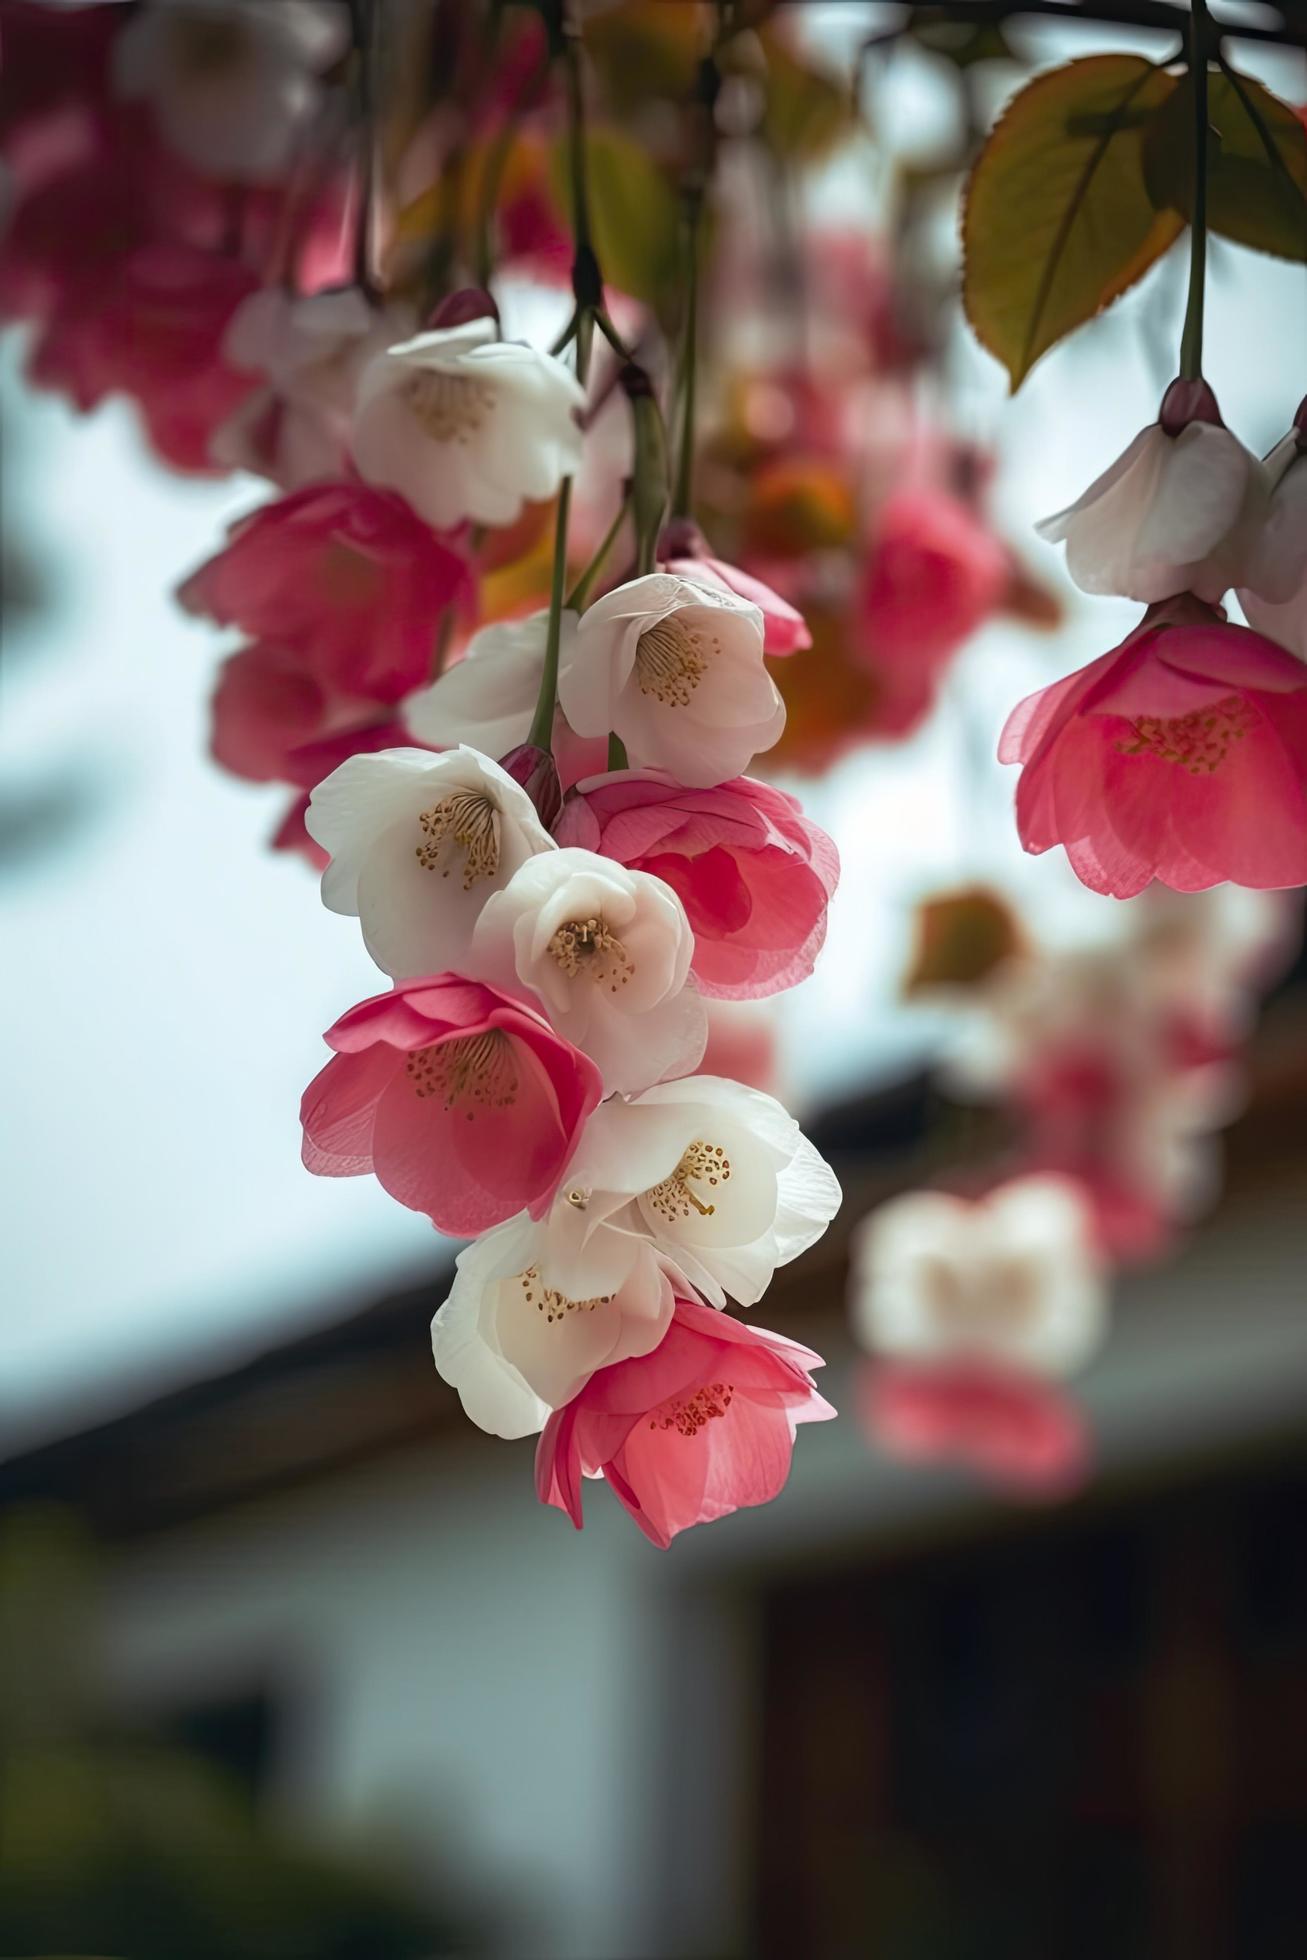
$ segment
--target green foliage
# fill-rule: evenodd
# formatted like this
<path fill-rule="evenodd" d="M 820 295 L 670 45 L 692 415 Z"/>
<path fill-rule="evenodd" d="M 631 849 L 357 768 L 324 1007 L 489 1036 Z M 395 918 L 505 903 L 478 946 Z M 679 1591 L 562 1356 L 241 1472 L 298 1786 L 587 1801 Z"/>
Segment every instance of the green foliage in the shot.
<path fill-rule="evenodd" d="M 680 213 L 676 194 L 670 182 L 641 146 L 615 128 L 594 128 L 586 137 L 586 170 L 593 244 L 605 276 L 615 287 L 661 310 L 674 294 L 679 268 Z M 561 210 L 572 210 L 567 138 L 559 138 L 550 155 L 551 188 Z"/>
<path fill-rule="evenodd" d="M 1136 56 L 1106 55 L 1080 59 L 1035 79 L 1016 97 L 998 122 L 973 167 L 966 193 L 963 221 L 965 310 L 978 339 L 1006 366 L 1014 391 L 1042 353 L 1099 312 L 1140 278 L 1178 236 L 1185 222 L 1176 208 L 1158 208 L 1149 193 L 1143 165 L 1143 134 L 1178 87 L 1175 78 Z"/>
<path fill-rule="evenodd" d="M 1307 261 L 1307 130 L 1295 112 L 1250 77 L 1212 70 L 1208 79 L 1208 229 L 1254 249 L 1296 261 Z M 1186 74 L 1156 116 L 1144 143 L 1144 165 L 1149 195 L 1159 208 L 1176 210 L 1187 221 L 1192 208 L 1194 161 L 1192 87 Z"/>

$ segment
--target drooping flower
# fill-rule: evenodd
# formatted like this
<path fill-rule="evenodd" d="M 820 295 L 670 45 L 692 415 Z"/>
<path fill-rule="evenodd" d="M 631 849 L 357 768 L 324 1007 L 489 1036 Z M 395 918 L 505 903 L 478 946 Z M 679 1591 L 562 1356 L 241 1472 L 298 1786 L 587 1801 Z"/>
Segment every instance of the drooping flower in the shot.
<path fill-rule="evenodd" d="M 1177 601 L 1145 619 L 1119 648 L 1017 705 L 1002 732 L 999 759 L 1024 764 L 1016 799 L 1017 826 L 1025 849 L 1036 854 L 1062 843 L 1076 875 L 1093 890 L 1121 898 L 1136 895 L 1154 878 L 1178 891 L 1199 891 L 1224 880 L 1262 890 L 1307 884 L 1307 665 L 1257 633 L 1218 621 L 1194 602 Z"/>
<path fill-rule="evenodd" d="M 861 1389 L 862 1413 L 872 1440 L 892 1455 L 909 1462 L 956 1461 L 971 1467 L 1007 1491 L 1038 1499 L 1062 1499 L 1081 1487 L 1089 1470 L 1090 1451 L 1084 1418 L 1072 1399 L 1059 1387 L 1027 1374 L 987 1364 L 966 1363 L 921 1365 L 880 1360 L 865 1365 Z"/>
<path fill-rule="evenodd" d="M 286 492 L 344 476 L 347 466 L 349 430 L 359 379 L 364 366 L 394 338 L 396 322 L 379 314 L 367 297 L 355 287 L 302 295 L 264 286 L 241 304 L 228 325 L 222 351 L 230 367 L 259 379 L 257 385 L 234 415 L 215 432 L 210 449 L 217 462 L 267 477 Z"/>
<path fill-rule="evenodd" d="M 367 949 L 380 968 L 397 980 L 466 968 L 474 926 L 490 894 L 502 891 L 529 857 L 556 849 L 525 791 L 492 760 L 463 746 L 440 754 L 410 747 L 351 757 L 314 788 L 306 821 L 309 833 L 332 857 L 322 883 L 323 902 L 332 910 L 359 917 Z"/>
<path fill-rule="evenodd" d="M 541 684 L 549 616 L 543 611 L 518 619 L 492 622 L 475 633 L 460 656 L 432 684 L 409 697 L 404 706 L 405 721 L 417 739 L 442 748 L 460 742 L 499 758 L 527 741 Z M 574 734 L 560 708 L 555 713 L 552 747 L 563 788 L 606 768 L 608 736 L 586 740 Z M 563 646 L 570 646 L 576 627 L 576 614 L 564 610 L 560 624 Z"/>
<path fill-rule="evenodd" d="M 795 1258 L 821 1236 L 840 1205 L 840 1189 L 832 1171 L 782 1106 L 771 1097 L 727 1079 L 699 1075 L 657 1085 L 634 1097 L 609 1099 L 592 1116 L 568 1172 L 565 1191 L 547 1222 L 554 1241 L 555 1270 L 563 1273 L 564 1246 L 573 1245 L 572 1258 L 608 1237 L 647 1239 L 680 1271 L 689 1285 L 717 1306 L 729 1294 L 745 1307 L 759 1300 L 777 1268 Z M 570 1275 L 555 1282 L 569 1290 Z"/>
<path fill-rule="evenodd" d="M 699 1064 L 708 1033 L 704 1004 L 688 978 L 694 940 L 685 911 L 673 890 L 660 879 L 581 849 L 566 847 L 528 859 L 503 889 L 487 897 L 472 936 L 469 969 L 512 991 L 524 990 L 539 1002 L 555 1026 L 600 1065 L 607 1091 L 636 1092 L 671 1075 L 685 1075 Z"/>
<path fill-rule="evenodd" d="M 575 1255 L 558 1257 L 555 1236 L 523 1215 L 482 1236 L 458 1256 L 452 1290 L 431 1323 L 433 1354 L 438 1373 L 458 1392 L 468 1417 L 491 1433 L 509 1437 L 538 1432 L 552 1409 L 563 1405 L 582 1388 L 593 1371 L 645 1352 L 659 1343 L 671 1317 L 675 1296 L 672 1274 L 647 1241 L 616 1232 L 602 1234 Z"/>
<path fill-rule="evenodd" d="M 598 1070 L 538 1014 L 491 988 L 447 974 L 405 983 L 352 1008 L 325 1035 L 336 1054 L 305 1091 L 301 1111 L 304 1164 L 320 1176 L 374 1175 L 391 1196 L 430 1217 L 437 1228 L 460 1236 L 483 1232 L 524 1209 L 536 1215 L 548 1207 L 584 1123 L 602 1094 Z"/>
<path fill-rule="evenodd" d="M 362 375 L 352 437 L 353 458 L 365 479 L 400 493 L 433 527 L 448 528 L 465 521 L 499 526 L 516 521 L 526 501 L 549 498 L 580 463 L 582 441 L 577 416 L 585 404 L 584 392 L 571 371 L 560 359 L 519 342 L 499 340 L 494 319 L 480 316 L 454 326 L 422 333 L 376 357 Z"/>
<path fill-rule="evenodd" d="M 757 607 L 763 618 L 764 652 L 768 657 L 783 657 L 809 648 L 813 641 L 800 612 L 763 580 L 713 555 L 697 526 L 684 520 L 677 520 L 666 529 L 660 548 L 663 570 L 675 577 L 722 589 Z"/>
<path fill-rule="evenodd" d="M 1244 557 L 1264 514 L 1268 482 L 1261 464 L 1222 423 L 1213 393 L 1205 383 L 1176 382 L 1167 390 L 1158 421 L 1139 433 L 1115 463 L 1073 504 L 1036 527 L 1046 540 L 1067 543 L 1067 570 L 1080 589 L 1093 594 L 1113 594 L 1151 604 L 1188 591 L 1214 604 L 1241 575 Z"/>
<path fill-rule="evenodd" d="M 1010 556 L 999 538 L 964 500 L 932 484 L 892 492 L 878 511 L 861 582 L 857 606 L 858 645 L 876 674 L 890 677 L 907 699 L 911 691 L 910 672 L 921 684 L 937 676 L 941 667 L 988 618 L 1001 600 L 1009 578 Z"/>
<path fill-rule="evenodd" d="M 1073 1371 L 1091 1355 L 1103 1336 L 1107 1307 L 1105 1279 L 1095 1246 L 1091 1212 L 1077 1186 L 1062 1177 L 1031 1175 L 1004 1184 L 974 1201 L 939 1192 L 912 1192 L 877 1207 L 858 1229 L 853 1243 L 850 1296 L 855 1331 L 870 1350 L 920 1364 L 979 1363 L 1055 1377 Z"/>
<path fill-rule="evenodd" d="M 297 654 L 258 642 L 231 655 L 222 663 L 212 701 L 211 753 L 219 765 L 236 775 L 255 781 L 288 780 L 290 754 L 319 734 L 327 709 L 327 696 Z"/>
<path fill-rule="evenodd" d="M 313 484 L 264 506 L 232 526 L 225 548 L 192 574 L 177 593 L 186 609 L 240 629 L 250 637 L 298 651 L 321 682 L 365 699 L 394 703 L 428 677 L 444 609 L 464 601 L 468 574 L 462 556 L 418 519 L 398 497 L 355 481 Z"/>
<path fill-rule="evenodd" d="M 823 1364 L 820 1356 L 788 1340 L 679 1298 L 670 1324 L 655 1350 L 597 1370 L 578 1394 L 550 1416 L 540 1438 L 535 1466 L 540 1501 L 565 1511 L 578 1529 L 582 1528 L 582 1478 L 599 1473 L 646 1538 L 664 1550 L 679 1531 L 774 1499 L 788 1477 L 796 1428 L 803 1423 L 828 1419 L 837 1413 L 814 1388 L 810 1372 Z"/>
<path fill-rule="evenodd" d="M 689 786 L 711 786 L 742 774 L 752 757 L 775 744 L 784 726 L 785 708 L 763 661 L 763 622 L 759 608 L 726 590 L 664 573 L 653 573 L 613 589 L 583 613 L 574 636 L 560 658 L 559 699 L 570 725 L 582 735 L 597 736 L 613 731 L 623 742 L 632 765 L 664 768 Z"/>
<path fill-rule="evenodd" d="M 639 770 L 606 774 L 584 781 L 567 803 L 555 834 L 561 844 L 577 844 L 664 880 L 679 896 L 696 936 L 692 970 L 703 994 L 726 999 L 761 998 L 795 985 L 810 974 L 825 937 L 827 908 L 839 877 L 839 856 L 831 839 L 804 815 L 795 798 L 747 776 L 706 789 L 687 789 L 663 771 Z"/>
<path fill-rule="evenodd" d="M 149 101 L 165 139 L 188 163 L 218 178 L 259 183 L 276 176 L 289 163 L 304 127 L 322 97 L 318 76 L 345 52 L 350 31 L 346 9 L 330 0 L 197 0 L 146 0 L 120 30 L 113 49 L 113 77 L 121 97 Z"/>
<path fill-rule="evenodd" d="M 1265 466 L 1271 486 L 1269 511 L 1248 552 L 1237 594 L 1250 627 L 1307 661 L 1307 399 L 1298 410 L 1295 425 L 1266 459 Z"/>

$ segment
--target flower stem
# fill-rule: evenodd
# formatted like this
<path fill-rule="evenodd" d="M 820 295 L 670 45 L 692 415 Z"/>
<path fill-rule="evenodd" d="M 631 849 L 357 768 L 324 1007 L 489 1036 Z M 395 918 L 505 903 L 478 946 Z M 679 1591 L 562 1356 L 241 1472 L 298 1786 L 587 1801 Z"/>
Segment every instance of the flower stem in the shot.
<path fill-rule="evenodd" d="M 684 200 L 686 255 L 686 305 L 681 362 L 680 425 L 676 480 L 672 506 L 673 516 L 688 516 L 692 512 L 698 322 L 698 297 L 701 217 L 703 205 L 703 189 L 701 183 L 687 189 Z"/>
<path fill-rule="evenodd" d="M 629 488 L 624 495 L 609 527 L 591 560 L 574 585 L 565 602 L 566 609 L 581 612 L 589 601 L 590 594 L 608 556 L 631 510 L 631 493 Z"/>
<path fill-rule="evenodd" d="M 1183 380 L 1201 380 L 1207 244 L 1208 60 L 1209 23 L 1206 0 L 1191 0 L 1189 74 L 1194 116 L 1194 169 L 1190 241 L 1190 275 L 1187 304 L 1181 342 L 1179 370 Z"/>
<path fill-rule="evenodd" d="M 629 766 L 629 760 L 625 746 L 620 737 L 610 731 L 608 739 L 607 763 L 609 771 L 626 770 Z"/>
<path fill-rule="evenodd" d="M 351 11 L 355 68 L 355 111 L 358 125 L 357 200 L 353 264 L 353 282 L 368 299 L 374 297 L 377 290 L 373 263 L 377 152 L 376 99 L 379 63 L 382 7 L 378 0 L 352 0 Z"/>

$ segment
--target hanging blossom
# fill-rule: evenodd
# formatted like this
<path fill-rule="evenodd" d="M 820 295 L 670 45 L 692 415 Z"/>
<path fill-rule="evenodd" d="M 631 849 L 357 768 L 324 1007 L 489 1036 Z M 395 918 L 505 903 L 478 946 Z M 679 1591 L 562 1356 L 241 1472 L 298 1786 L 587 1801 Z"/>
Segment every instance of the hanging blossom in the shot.
<path fill-rule="evenodd" d="M 879 1360 L 868 1387 L 868 1412 L 880 1440 L 909 1454 L 956 1455 L 1001 1478 L 1053 1492 L 1077 1481 L 1084 1464 L 1083 1428 L 1074 1411 L 1047 1383 L 1080 1368 L 1102 1342 L 1108 1299 L 1091 1210 L 1077 1186 L 1064 1178 L 1034 1175 L 1013 1180 L 975 1201 L 935 1192 L 911 1193 L 879 1207 L 858 1229 L 852 1245 L 850 1301 L 855 1333 Z"/>
<path fill-rule="evenodd" d="M 218 178 L 254 184 L 276 177 L 291 161 L 302 132 L 322 99 L 321 75 L 345 53 L 349 43 L 349 12 L 333 0 L 172 0 L 144 0 L 118 34 L 112 54 L 113 82 L 121 98 L 149 102 L 165 140 L 185 162 Z"/>
<path fill-rule="evenodd" d="M 783 657 L 812 647 L 812 636 L 800 612 L 762 580 L 736 566 L 713 555 L 699 527 L 690 520 L 677 519 L 666 525 L 660 545 L 661 569 L 672 576 L 727 591 L 758 608 L 763 620 L 764 652 L 768 657 Z"/>
<path fill-rule="evenodd" d="M 785 724 L 785 708 L 763 661 L 763 622 L 758 607 L 723 589 L 656 572 L 614 588 L 586 610 L 559 660 L 559 700 L 570 724 L 581 736 L 618 735 L 633 765 L 664 768 L 688 786 L 710 786 L 740 775 L 754 755 L 775 745 Z"/>
<path fill-rule="evenodd" d="M 1167 389 L 1157 422 L 1140 432 L 1113 465 L 1074 504 L 1036 527 L 1046 540 L 1067 543 L 1067 567 L 1078 587 L 1091 594 L 1113 594 L 1151 604 L 1188 591 L 1213 604 L 1240 579 L 1245 557 L 1264 519 L 1268 484 L 1263 466 L 1223 424 L 1214 394 L 1205 382 L 1176 381 Z"/>
<path fill-rule="evenodd" d="M 486 899 L 472 935 L 468 969 L 514 992 L 523 991 L 538 1003 L 558 1030 L 599 1065 L 607 1091 L 636 1092 L 668 1077 L 686 1075 L 700 1063 L 707 1037 L 707 1017 L 702 1001 L 688 979 L 694 934 L 676 892 L 660 879 L 582 849 L 560 848 L 528 859 L 503 888 Z"/>
<path fill-rule="evenodd" d="M 542 1017 L 489 987 L 447 975 L 410 982 L 359 1004 L 339 1019 L 324 1037 L 336 1054 L 305 1092 L 301 1111 L 305 1165 L 322 1176 L 373 1174 L 397 1200 L 428 1215 L 439 1229 L 456 1235 L 483 1232 L 525 1209 L 536 1215 L 547 1208 L 601 1088 L 598 1070 Z"/>
<path fill-rule="evenodd" d="M 1260 634 L 1223 622 L 1193 599 L 1181 599 L 1153 609 L 1120 647 L 1017 705 L 1004 728 L 999 759 L 1024 765 L 1016 797 L 1017 825 L 1025 850 L 1037 854 L 1061 843 L 1079 879 L 1095 891 L 1121 898 L 1137 895 L 1154 878 L 1178 891 L 1199 891 L 1224 880 L 1262 890 L 1307 884 L 1307 665 Z"/>
<path fill-rule="evenodd" d="M 461 747 L 439 754 L 407 747 L 351 757 L 313 789 L 306 821 L 309 834 L 331 857 L 322 882 L 323 901 L 331 910 L 358 917 L 367 949 L 380 968 L 397 980 L 464 968 L 486 899 L 503 890 L 531 856 L 557 850 L 526 792 L 496 763 L 474 750 Z"/>
<path fill-rule="evenodd" d="M 677 1298 L 670 1327 L 655 1351 L 602 1369 L 545 1423 L 537 1451 L 536 1474 L 539 1499 L 562 1510 L 582 1529 L 582 1477 L 599 1475 L 648 1540 L 665 1550 L 678 1531 L 775 1498 L 788 1478 L 796 1426 L 833 1417 L 836 1412 L 813 1387 L 810 1373 L 822 1365 L 821 1357 L 782 1337 L 713 1312 L 692 1299 Z"/>
<path fill-rule="evenodd" d="M 1250 626 L 1307 662 L 1307 399 L 1299 407 L 1294 426 L 1264 461 L 1271 488 L 1269 513 L 1251 545 L 1239 583 L 1238 596 Z"/>
<path fill-rule="evenodd" d="M 445 529 L 465 521 L 496 526 L 514 523 L 527 500 L 549 499 L 581 462 L 582 436 L 577 417 L 585 405 L 584 392 L 570 369 L 559 359 L 523 343 L 498 339 L 495 320 L 482 316 L 420 334 L 378 355 L 362 374 L 352 436 L 352 456 L 368 481 L 396 491 L 431 525 Z"/>
<path fill-rule="evenodd" d="M 826 935 L 827 909 L 839 877 L 839 859 L 834 843 L 787 794 L 746 776 L 707 789 L 688 789 L 662 770 L 634 770 L 601 774 L 578 785 L 554 831 L 560 844 L 576 844 L 666 881 L 681 899 L 695 936 L 691 969 L 703 994 L 724 999 L 757 999 L 796 985 L 810 974 Z"/>

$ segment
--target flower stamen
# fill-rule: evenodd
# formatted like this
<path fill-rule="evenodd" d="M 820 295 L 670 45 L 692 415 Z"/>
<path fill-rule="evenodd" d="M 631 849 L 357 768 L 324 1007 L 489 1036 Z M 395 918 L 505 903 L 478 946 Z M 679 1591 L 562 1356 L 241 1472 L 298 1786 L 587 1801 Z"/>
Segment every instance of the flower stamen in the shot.
<path fill-rule="evenodd" d="M 478 1035 L 437 1043 L 408 1054 L 404 1068 L 419 1098 L 442 1096 L 447 1111 L 464 1101 L 489 1109 L 505 1109 L 515 1104 L 520 1080 L 509 1037 L 500 1030 L 490 1030 Z M 466 1110 L 467 1120 L 473 1120 L 473 1109 Z"/>
<path fill-rule="evenodd" d="M 542 1284 L 537 1266 L 533 1265 L 517 1277 L 527 1305 L 534 1305 L 537 1311 L 544 1314 L 547 1324 L 554 1324 L 572 1313 L 589 1313 L 610 1304 L 613 1298 L 611 1294 L 576 1300 L 568 1297 L 557 1289 Z"/>
<path fill-rule="evenodd" d="M 648 628 L 639 636 L 635 660 L 635 677 L 642 693 L 666 706 L 686 707 L 707 670 L 709 655 L 720 651 L 720 640 L 701 629 L 689 625 L 676 615 L 669 615 Z"/>
<path fill-rule="evenodd" d="M 649 1421 L 650 1430 L 675 1430 L 684 1437 L 692 1438 L 712 1420 L 725 1416 L 733 1398 L 733 1385 L 718 1383 L 701 1388 L 687 1400 L 675 1399 L 666 1404 L 661 1412 Z"/>
<path fill-rule="evenodd" d="M 555 931 L 548 943 L 548 950 L 567 978 L 578 978 L 583 974 L 595 984 L 615 993 L 628 984 L 636 969 L 621 940 L 612 934 L 601 917 L 592 916 L 586 919 L 570 921 Z"/>
<path fill-rule="evenodd" d="M 428 436 L 437 441 L 466 444 L 483 426 L 495 400 L 494 393 L 488 384 L 472 376 L 431 369 L 416 369 L 405 378 L 398 392 Z"/>
<path fill-rule="evenodd" d="M 1150 754 L 1162 761 L 1178 765 L 1194 776 L 1214 774 L 1226 759 L 1232 744 L 1243 740 L 1255 724 L 1255 712 L 1241 696 L 1230 693 L 1207 708 L 1176 717 L 1141 716 L 1133 719 L 1134 742 L 1116 741 L 1117 752 L 1126 755 Z"/>
<path fill-rule="evenodd" d="M 690 1218 L 691 1209 L 703 1217 L 714 1216 L 716 1205 L 701 1199 L 690 1187 L 693 1182 L 704 1183 L 714 1188 L 730 1181 L 731 1165 L 722 1147 L 697 1139 L 688 1146 L 672 1174 L 644 1194 L 648 1204 L 670 1224 Z"/>
<path fill-rule="evenodd" d="M 440 869 L 442 877 L 449 877 L 450 863 L 440 863 L 450 845 L 464 851 L 463 890 L 470 890 L 479 878 L 493 878 L 498 872 L 500 857 L 500 813 L 494 801 L 485 792 L 461 790 L 453 792 L 418 817 L 418 826 L 428 840 L 416 848 L 418 863 L 426 870 Z"/>

